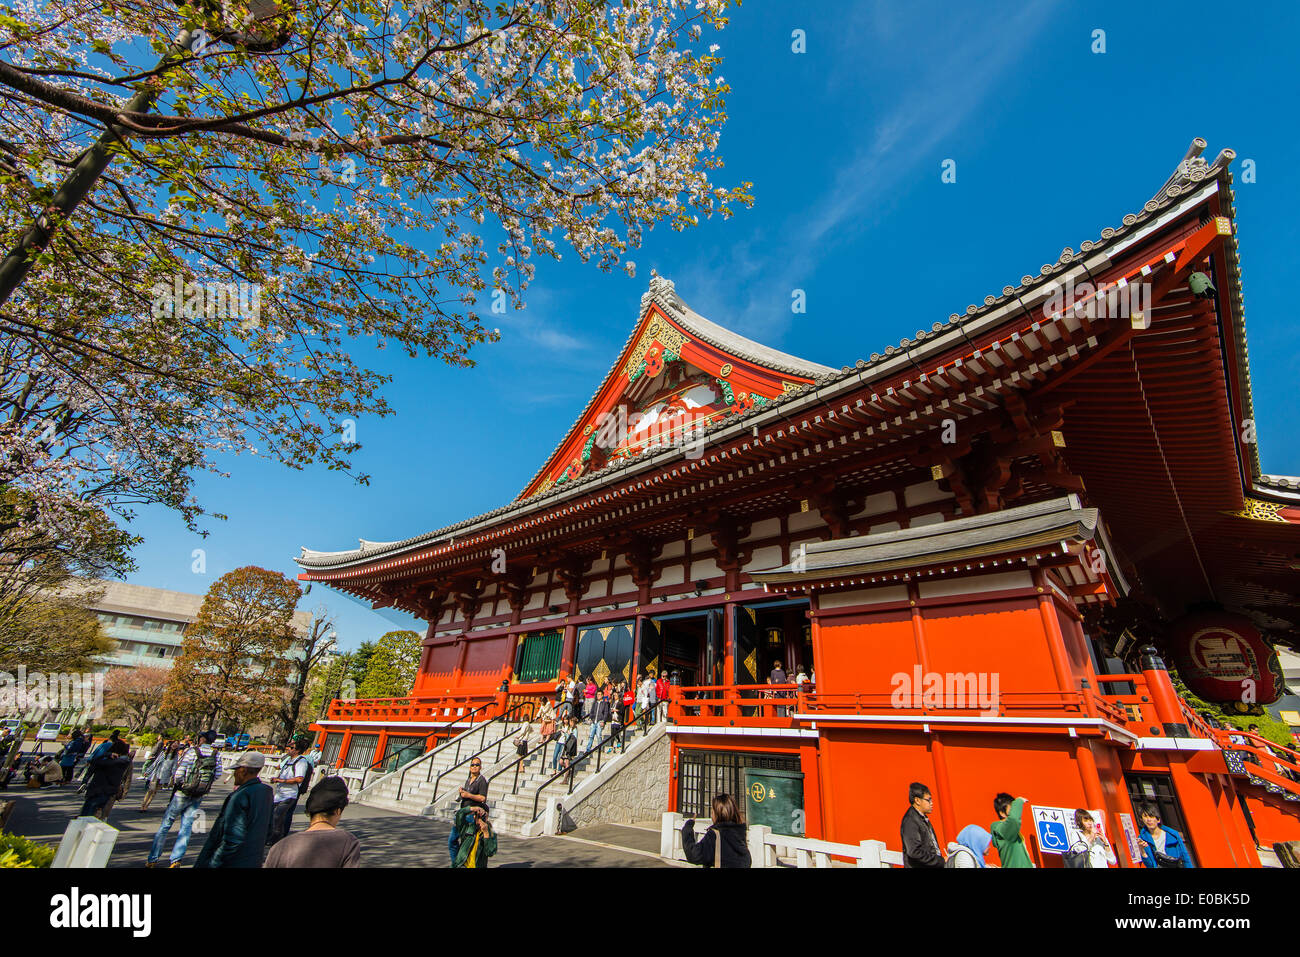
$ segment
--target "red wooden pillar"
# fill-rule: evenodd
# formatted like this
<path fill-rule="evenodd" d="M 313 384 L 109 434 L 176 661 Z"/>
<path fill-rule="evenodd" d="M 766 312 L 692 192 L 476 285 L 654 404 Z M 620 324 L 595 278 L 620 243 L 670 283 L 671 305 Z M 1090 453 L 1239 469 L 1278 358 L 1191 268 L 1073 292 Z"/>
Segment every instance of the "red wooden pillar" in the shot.
<path fill-rule="evenodd" d="M 735 653 L 736 631 L 736 619 L 739 606 L 739 602 L 729 601 L 724 604 L 723 615 L 724 641 L 723 684 L 729 688 L 734 688 L 736 671 Z M 729 717 L 738 717 L 740 713 L 740 706 L 733 700 L 724 707 L 724 713 Z"/>
<path fill-rule="evenodd" d="M 1117 813 L 1109 813 L 1095 758 L 1088 740 L 1076 737 L 1073 741 L 1074 759 L 1079 772 L 1088 808 L 1098 809 L 1107 817 L 1105 830 L 1111 843 L 1120 867 L 1129 867 L 1130 863 L 1127 856 L 1126 843 Z"/>
<path fill-rule="evenodd" d="M 822 801 L 819 768 L 819 755 L 816 740 L 804 738 L 800 742 L 800 765 L 804 775 L 804 836 L 811 839 L 824 839 Z"/>
<path fill-rule="evenodd" d="M 1037 589 L 1040 614 L 1047 643 L 1060 690 L 1066 692 L 1075 690 L 1070 675 L 1067 654 L 1053 602 L 1050 583 L 1044 570 L 1036 567 L 1033 571 L 1033 580 Z"/>
<path fill-rule="evenodd" d="M 457 661 L 452 674 L 452 689 L 458 688 L 462 685 L 464 672 L 468 654 L 469 644 L 468 635 L 462 635 L 458 647 L 458 654 Z"/>
<path fill-rule="evenodd" d="M 351 729 L 348 729 L 343 732 L 343 736 L 340 745 L 335 761 L 336 767 L 341 767 L 346 757 L 350 744 L 352 733 Z"/>

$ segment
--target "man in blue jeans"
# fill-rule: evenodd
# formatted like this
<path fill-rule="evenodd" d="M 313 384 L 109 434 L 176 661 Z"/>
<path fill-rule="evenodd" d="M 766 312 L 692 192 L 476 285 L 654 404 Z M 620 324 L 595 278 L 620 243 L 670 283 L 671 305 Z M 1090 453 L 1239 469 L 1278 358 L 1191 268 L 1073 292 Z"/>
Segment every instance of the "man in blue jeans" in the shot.
<path fill-rule="evenodd" d="M 175 844 L 170 855 L 170 867 L 178 868 L 186 852 L 195 820 L 199 813 L 204 794 L 193 796 L 185 795 L 178 787 L 174 791 L 154 839 L 146 863 L 146 867 L 154 867 L 162 856 L 168 832 L 179 816 L 180 825 Z M 212 781 L 221 775 L 220 755 L 213 746 L 216 736 L 216 731 L 208 731 L 195 736 L 190 747 L 186 749 L 178 760 L 172 783 L 174 787 L 185 781 L 190 770 L 199 758 L 215 755 L 215 770 Z"/>
<path fill-rule="evenodd" d="M 468 807 L 478 806 L 486 808 L 487 800 L 488 782 L 481 772 L 481 760 L 477 756 L 470 761 L 470 772 L 466 785 L 459 790 L 460 801 L 458 810 Z M 458 833 L 454 823 L 449 835 L 448 845 L 452 863 L 455 863 L 459 847 Z"/>

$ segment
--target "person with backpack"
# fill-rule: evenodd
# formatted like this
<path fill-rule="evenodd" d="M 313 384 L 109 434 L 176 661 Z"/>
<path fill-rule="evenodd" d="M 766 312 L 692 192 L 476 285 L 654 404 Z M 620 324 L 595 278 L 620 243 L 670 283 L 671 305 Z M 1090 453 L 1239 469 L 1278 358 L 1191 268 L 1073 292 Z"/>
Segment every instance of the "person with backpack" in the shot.
<path fill-rule="evenodd" d="M 272 846 L 288 834 L 292 826 L 292 816 L 301 795 L 308 790 L 313 771 L 312 763 L 304 756 L 305 742 L 300 739 L 292 739 L 276 774 L 270 782 L 274 789 L 272 820 L 266 838 L 267 847 Z"/>
<path fill-rule="evenodd" d="M 272 788 L 257 778 L 266 761 L 264 755 L 254 751 L 243 751 L 235 760 L 231 774 L 235 788 L 226 798 L 195 864 L 195 868 L 261 868 L 263 860 L 272 813 Z"/>
<path fill-rule="evenodd" d="M 170 867 L 179 867 L 187 849 L 195 819 L 200 812 L 200 804 L 221 772 L 220 755 L 214 745 L 217 735 L 215 731 L 209 730 L 196 736 L 178 759 L 172 785 L 174 790 L 150 849 L 145 867 L 155 867 L 162 855 L 168 833 L 178 818 L 180 824 L 175 844 L 170 855 Z"/>
<path fill-rule="evenodd" d="M 1027 851 L 1021 831 L 1021 820 L 1026 798 L 1014 798 L 1004 791 L 995 796 L 993 804 L 998 818 L 990 827 L 993 845 L 998 851 L 1002 868 L 1033 868 L 1034 864 Z"/>

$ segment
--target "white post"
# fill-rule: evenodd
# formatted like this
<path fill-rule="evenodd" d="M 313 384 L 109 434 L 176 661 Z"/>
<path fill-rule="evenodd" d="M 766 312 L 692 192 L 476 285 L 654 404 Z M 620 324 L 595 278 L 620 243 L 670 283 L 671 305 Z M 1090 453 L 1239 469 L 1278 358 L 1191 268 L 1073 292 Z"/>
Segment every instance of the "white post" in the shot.
<path fill-rule="evenodd" d="M 831 863 L 829 854 L 824 852 L 814 852 L 814 866 L 818 868 L 827 868 L 831 867 Z"/>
<path fill-rule="evenodd" d="M 681 815 L 674 812 L 664 812 L 661 825 L 661 841 L 660 856 L 672 860 L 679 859 L 675 853 L 677 836 L 682 823 Z"/>
<path fill-rule="evenodd" d="M 796 854 L 796 865 L 799 869 L 812 867 L 811 855 L 808 850 L 801 847 L 795 848 Z"/>
<path fill-rule="evenodd" d="M 69 823 L 51 864 L 51 868 L 106 868 L 119 833 L 117 829 L 91 816 L 76 817 Z"/>
<path fill-rule="evenodd" d="M 559 827 L 559 821 L 558 798 L 555 796 L 548 796 L 543 816 L 543 833 L 547 836 L 554 836 L 558 833 Z"/>
<path fill-rule="evenodd" d="M 860 841 L 861 855 L 857 866 L 867 868 L 881 868 L 885 866 L 882 859 L 882 852 L 885 847 L 884 842 L 873 840 Z"/>
<path fill-rule="evenodd" d="M 756 825 L 748 827 L 747 841 L 751 859 L 751 867 L 758 868 L 764 868 L 769 867 L 766 854 L 767 840 L 771 833 L 771 827 L 762 825 Z"/>

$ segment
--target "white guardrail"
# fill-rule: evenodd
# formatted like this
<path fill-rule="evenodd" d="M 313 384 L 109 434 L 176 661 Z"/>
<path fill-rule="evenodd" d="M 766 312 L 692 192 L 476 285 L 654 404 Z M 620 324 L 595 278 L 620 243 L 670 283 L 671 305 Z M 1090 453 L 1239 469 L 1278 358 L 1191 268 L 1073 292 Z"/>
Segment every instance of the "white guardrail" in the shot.
<path fill-rule="evenodd" d="M 835 843 L 821 840 L 774 834 L 768 826 L 754 825 L 747 828 L 747 839 L 753 868 L 778 866 L 778 857 L 793 857 L 798 868 L 832 867 L 832 856 L 854 860 L 857 867 L 874 868 L 903 867 L 902 852 L 888 850 L 883 841 L 865 840 L 856 845 Z M 685 818 L 676 812 L 665 812 L 662 819 L 660 855 L 668 859 L 681 862 L 686 861 L 682 846 L 681 831 Z M 711 824 L 710 820 L 696 819 L 696 834 L 700 837 Z"/>

